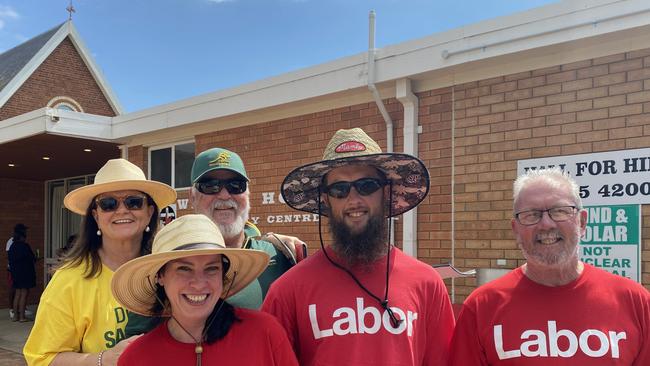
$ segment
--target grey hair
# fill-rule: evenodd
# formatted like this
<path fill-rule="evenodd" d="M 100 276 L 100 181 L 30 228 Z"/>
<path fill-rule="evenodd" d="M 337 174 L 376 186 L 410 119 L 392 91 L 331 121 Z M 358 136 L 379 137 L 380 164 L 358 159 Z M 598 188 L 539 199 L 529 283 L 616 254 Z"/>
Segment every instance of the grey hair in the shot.
<path fill-rule="evenodd" d="M 579 191 L 580 188 L 576 181 L 566 172 L 557 167 L 552 168 L 530 169 L 516 179 L 513 185 L 513 207 L 515 207 L 522 190 L 535 181 L 543 181 L 554 187 L 568 188 L 576 207 L 580 209 L 582 208 L 582 202 Z"/>

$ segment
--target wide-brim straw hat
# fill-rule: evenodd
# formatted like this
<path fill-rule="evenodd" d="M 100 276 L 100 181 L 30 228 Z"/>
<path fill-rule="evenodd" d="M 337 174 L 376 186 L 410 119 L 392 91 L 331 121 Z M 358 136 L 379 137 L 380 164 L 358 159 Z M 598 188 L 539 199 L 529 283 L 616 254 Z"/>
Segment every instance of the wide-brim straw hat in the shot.
<path fill-rule="evenodd" d="M 227 257 L 230 264 L 223 283 L 223 290 L 220 297 L 225 298 L 235 294 L 257 278 L 267 268 L 269 261 L 269 255 L 263 251 L 251 249 L 227 248 L 222 235 L 211 219 L 204 215 L 191 214 L 180 217 L 161 229 L 155 236 L 151 254 L 136 258 L 120 266 L 114 274 L 111 286 L 114 298 L 130 311 L 147 316 L 158 315 L 167 316 L 171 315 L 168 308 L 161 314 L 152 314 L 151 309 L 156 301 L 155 292 L 158 271 L 168 262 L 177 259 L 200 255 L 211 255 L 220 254 Z"/>
<path fill-rule="evenodd" d="M 74 212 L 81 215 L 85 215 L 88 208 L 95 197 L 102 193 L 124 190 L 136 190 L 148 194 L 154 201 L 160 210 L 161 209 L 175 202 L 177 197 L 176 192 L 173 188 L 166 184 L 159 182 L 147 180 L 142 170 L 137 166 L 125 159 L 111 159 L 97 172 L 93 184 L 87 185 L 74 190 L 67 194 L 64 199 L 64 203 L 65 207 Z"/>
<path fill-rule="evenodd" d="M 392 195 L 390 200 L 391 210 L 386 216 L 396 216 L 408 211 L 417 206 L 426 196 L 429 190 L 429 173 L 423 162 L 414 156 L 400 153 L 383 153 L 379 145 L 360 128 L 338 130 L 329 142 L 325 150 L 322 161 L 309 164 L 296 168 L 285 177 L 281 187 L 281 193 L 285 202 L 294 209 L 327 216 L 327 210 L 323 208 L 319 209 L 320 199 L 319 195 L 323 193 L 322 182 L 323 177 L 332 169 L 353 164 L 373 166 L 383 172 L 392 183 Z"/>

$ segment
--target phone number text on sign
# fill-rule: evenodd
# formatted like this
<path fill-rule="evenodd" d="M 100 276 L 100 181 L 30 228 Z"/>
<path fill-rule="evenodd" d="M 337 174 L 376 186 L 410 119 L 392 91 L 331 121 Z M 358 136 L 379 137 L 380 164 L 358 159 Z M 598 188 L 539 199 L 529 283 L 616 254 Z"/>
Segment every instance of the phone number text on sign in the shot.
<path fill-rule="evenodd" d="M 580 195 L 584 205 L 643 204 L 650 203 L 650 184 L 649 180 L 650 164 L 650 148 L 645 149 L 623 150 L 603 153 L 585 154 L 536 159 L 518 160 L 518 176 L 529 170 L 552 167 L 558 167 L 572 175 L 580 187 Z"/>

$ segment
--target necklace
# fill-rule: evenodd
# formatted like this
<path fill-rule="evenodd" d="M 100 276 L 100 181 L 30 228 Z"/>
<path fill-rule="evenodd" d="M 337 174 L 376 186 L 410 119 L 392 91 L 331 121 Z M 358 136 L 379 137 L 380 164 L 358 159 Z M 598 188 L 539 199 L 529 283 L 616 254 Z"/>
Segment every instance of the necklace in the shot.
<path fill-rule="evenodd" d="M 197 340 L 176 318 L 172 315 L 171 317 L 182 330 L 193 339 L 195 343 L 196 365 L 197 366 L 201 366 L 202 364 L 202 355 L 203 351 L 202 342 L 205 335 L 205 330 L 201 333 L 201 338 Z"/>

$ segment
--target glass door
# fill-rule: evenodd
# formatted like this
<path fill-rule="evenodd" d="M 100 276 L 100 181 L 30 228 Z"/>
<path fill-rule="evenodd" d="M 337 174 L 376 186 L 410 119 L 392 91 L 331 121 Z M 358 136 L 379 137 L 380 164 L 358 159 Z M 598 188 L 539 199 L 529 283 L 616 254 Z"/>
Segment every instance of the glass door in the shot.
<path fill-rule="evenodd" d="M 59 262 L 59 257 L 60 251 L 67 243 L 69 236 L 78 234 L 81 222 L 81 216 L 70 211 L 64 207 L 63 201 L 66 194 L 73 190 L 92 183 L 94 176 L 84 176 L 55 180 L 46 182 L 46 230 L 47 234 L 44 257 L 45 270 L 44 273 L 46 285 L 53 273 L 53 270 Z"/>

